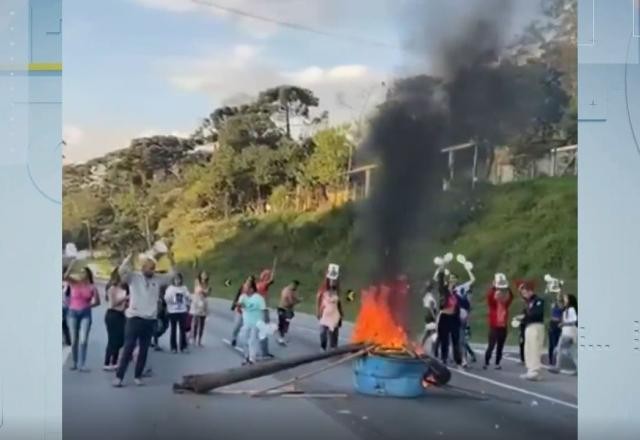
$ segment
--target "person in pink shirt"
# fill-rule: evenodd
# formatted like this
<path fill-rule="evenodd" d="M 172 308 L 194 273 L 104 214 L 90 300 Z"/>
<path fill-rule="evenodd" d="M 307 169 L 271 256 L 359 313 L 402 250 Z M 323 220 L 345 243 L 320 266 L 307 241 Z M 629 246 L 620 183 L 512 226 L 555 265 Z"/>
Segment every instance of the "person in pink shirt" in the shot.
<path fill-rule="evenodd" d="M 92 308 L 100 305 L 100 298 L 94 283 L 92 271 L 86 266 L 79 275 L 70 275 L 73 265 L 70 265 L 65 278 L 68 283 L 70 292 L 67 318 L 69 328 L 71 333 L 72 363 L 71 370 L 88 371 L 86 364 L 88 342 L 88 338 L 92 321 Z"/>

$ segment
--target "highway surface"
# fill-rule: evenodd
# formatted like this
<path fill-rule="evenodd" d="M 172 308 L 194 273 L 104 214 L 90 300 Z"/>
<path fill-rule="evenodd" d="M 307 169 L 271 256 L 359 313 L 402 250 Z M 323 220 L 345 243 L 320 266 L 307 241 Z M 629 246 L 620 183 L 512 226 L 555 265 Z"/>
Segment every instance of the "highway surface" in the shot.
<path fill-rule="evenodd" d="M 420 438 L 479 439 L 577 439 L 577 381 L 575 377 L 546 374 L 542 382 L 532 383 L 520 379 L 523 368 L 513 357 L 505 361 L 503 371 L 483 370 L 476 364 L 469 371 L 454 372 L 451 383 L 457 390 L 435 390 L 421 399 L 400 399 L 361 396 L 354 393 L 351 382 L 352 369 L 349 364 L 332 369 L 302 382 L 300 388 L 311 393 L 347 393 L 347 397 L 322 398 L 282 397 L 257 398 L 240 395 L 210 395 L 173 394 L 172 384 L 179 381 L 183 374 L 215 371 L 240 365 L 243 357 L 223 340 L 229 338 L 233 316 L 227 301 L 212 299 L 203 348 L 192 347 L 189 354 L 172 354 L 168 352 L 168 333 L 160 340 L 165 352 L 150 352 L 149 363 L 155 373 L 142 388 L 132 384 L 132 365 L 127 374 L 127 387 L 120 389 L 111 388 L 113 374 L 101 371 L 106 339 L 103 308 L 95 309 L 90 337 L 88 373 L 68 371 L 68 358 L 63 371 L 63 432 L 65 440 L 88 439 L 192 439 L 369 440 Z M 317 352 L 320 348 L 314 318 L 300 314 L 294 319 L 288 347 L 280 347 L 272 343 L 272 352 L 278 357 Z M 323 363 L 304 366 L 272 376 L 234 385 L 234 389 L 255 390 L 285 381 L 303 372 L 321 367 Z M 347 324 L 343 330 L 347 337 L 350 329 Z"/>

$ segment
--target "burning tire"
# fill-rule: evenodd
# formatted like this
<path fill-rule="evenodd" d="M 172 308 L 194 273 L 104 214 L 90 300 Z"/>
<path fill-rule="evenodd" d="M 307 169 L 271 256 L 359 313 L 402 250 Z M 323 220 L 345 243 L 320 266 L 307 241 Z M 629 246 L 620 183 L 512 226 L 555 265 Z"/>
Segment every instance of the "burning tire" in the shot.
<path fill-rule="evenodd" d="M 423 385 L 428 386 L 443 386 L 448 384 L 451 378 L 451 373 L 447 367 L 441 363 L 432 359 L 426 360 L 427 369 L 423 376 Z"/>

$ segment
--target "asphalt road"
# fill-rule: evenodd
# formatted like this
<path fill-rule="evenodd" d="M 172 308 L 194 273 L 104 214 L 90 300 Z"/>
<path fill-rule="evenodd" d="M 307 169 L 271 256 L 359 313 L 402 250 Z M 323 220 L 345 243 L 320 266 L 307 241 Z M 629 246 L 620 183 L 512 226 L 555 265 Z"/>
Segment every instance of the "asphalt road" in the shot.
<path fill-rule="evenodd" d="M 513 358 L 504 361 L 503 371 L 483 371 L 478 364 L 467 371 L 455 372 L 451 383 L 457 390 L 434 390 L 421 399 L 400 399 L 361 396 L 354 393 L 351 382 L 352 369 L 349 364 L 332 369 L 302 382 L 300 388 L 308 392 L 328 392 L 347 393 L 348 397 L 317 399 L 302 397 L 279 397 L 255 398 L 239 395 L 210 394 L 205 396 L 173 393 L 171 386 L 185 374 L 215 371 L 239 365 L 243 357 L 222 340 L 229 337 L 233 315 L 226 301 L 212 300 L 203 348 L 192 348 L 188 355 L 150 352 L 149 363 L 155 372 L 143 388 L 132 385 L 132 368 L 128 371 L 127 386 L 121 389 L 111 388 L 113 374 L 101 371 L 106 339 L 103 308 L 94 310 L 88 361 L 91 373 L 69 372 L 67 361 L 63 374 L 63 433 L 65 439 L 201 439 L 305 439 L 365 440 L 418 438 L 483 439 L 577 439 L 577 381 L 575 377 L 546 374 L 541 382 L 531 383 L 519 379 L 524 368 Z M 270 345 L 277 358 L 319 351 L 318 338 L 313 317 L 301 315 L 294 318 L 288 347 Z M 302 372 L 318 368 L 322 364 L 313 364 L 272 376 L 234 385 L 234 389 L 254 390 L 280 383 Z M 168 333 L 160 343 L 166 348 L 168 344 Z M 348 337 L 349 325 L 343 329 Z"/>

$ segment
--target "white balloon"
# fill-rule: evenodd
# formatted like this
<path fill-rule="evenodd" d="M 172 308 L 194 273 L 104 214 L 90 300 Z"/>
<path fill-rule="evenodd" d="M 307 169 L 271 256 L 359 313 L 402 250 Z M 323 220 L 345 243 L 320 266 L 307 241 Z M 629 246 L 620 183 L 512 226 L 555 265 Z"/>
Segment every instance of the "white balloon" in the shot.
<path fill-rule="evenodd" d="M 447 263 L 451 262 L 453 259 L 453 254 L 449 252 L 444 257 L 444 261 Z"/>
<path fill-rule="evenodd" d="M 466 257 L 464 255 L 460 254 L 458 254 L 456 258 L 457 260 L 460 264 L 464 264 L 466 261 Z"/>
<path fill-rule="evenodd" d="M 444 262 L 442 258 L 443 257 L 435 257 L 434 260 L 434 264 L 437 266 L 442 266 Z"/>
<path fill-rule="evenodd" d="M 469 262 L 471 261 L 466 261 L 464 264 L 465 269 L 469 271 L 471 271 L 474 267 L 473 263 Z"/>
<path fill-rule="evenodd" d="M 76 258 L 78 255 L 78 250 L 74 243 L 68 243 L 65 247 L 65 256 L 73 258 Z"/>

